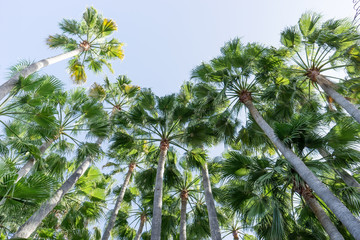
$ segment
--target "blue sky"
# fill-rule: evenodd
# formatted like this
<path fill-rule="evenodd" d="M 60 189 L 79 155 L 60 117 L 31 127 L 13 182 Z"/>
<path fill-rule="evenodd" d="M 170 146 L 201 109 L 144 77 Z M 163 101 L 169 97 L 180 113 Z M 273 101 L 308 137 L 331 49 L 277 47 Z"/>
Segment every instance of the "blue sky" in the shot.
<path fill-rule="evenodd" d="M 129 1 L 99 0 L 95 1 L 71 0 L 52 1 L 48 0 L 35 0 L 31 1 L 19 0 L 0 0 L 0 27 L 1 31 L 0 46 L 0 85 L 6 80 L 8 68 L 23 59 L 34 61 L 59 54 L 61 50 L 51 50 L 46 46 L 45 41 L 49 34 L 60 33 L 58 23 L 64 18 L 80 19 L 83 12 L 87 6 L 92 6 L 99 10 L 105 17 L 113 19 L 118 24 L 118 31 L 115 35 L 120 41 L 125 43 L 125 57 L 123 61 L 114 61 L 115 76 L 111 76 L 109 72 L 104 73 L 111 79 L 120 74 L 125 74 L 132 79 L 133 83 L 142 87 L 151 87 L 156 94 L 161 95 L 177 92 L 181 84 L 189 78 L 191 70 L 203 61 L 207 61 L 219 54 L 219 49 L 227 41 L 236 37 L 241 37 L 244 42 L 257 42 L 267 45 L 279 46 L 280 33 L 286 26 L 295 25 L 301 14 L 308 10 L 315 11 L 324 14 L 324 19 L 349 17 L 351 20 L 355 14 L 351 0 L 304 0 L 300 1 L 282 0 L 243 1 L 239 0 L 187 0 L 177 1 L 155 0 L 151 1 L 139 0 Z M 41 72 L 55 75 L 64 82 L 66 88 L 70 89 L 73 85 L 66 72 L 66 61 L 46 68 Z M 88 82 L 83 86 L 88 87 L 94 82 L 102 83 L 103 74 L 95 75 L 89 74 Z"/>
<path fill-rule="evenodd" d="M 162 95 L 178 91 L 180 85 L 189 78 L 191 70 L 202 61 L 207 61 L 219 54 L 219 49 L 227 41 L 236 37 L 241 37 L 244 42 L 254 41 L 269 45 L 277 46 L 279 42 L 279 34 L 284 27 L 295 24 L 302 13 L 308 10 L 320 12 L 327 18 L 334 18 L 353 17 L 356 12 L 352 9 L 352 0 L 304 0 L 300 1 L 278 0 L 271 1 L 211 0 L 198 0 L 168 1 L 164 0 L 148 1 L 141 0 L 135 1 L 113 1 L 109 0 L 87 1 L 80 0 L 74 1 L 65 0 L 55 1 L 36 0 L 32 1 L 14 0 L 10 1 L 0 0 L 0 27 L 2 34 L 0 41 L 0 83 L 5 81 L 8 67 L 23 59 L 34 61 L 58 54 L 62 51 L 49 49 L 44 42 L 49 34 L 60 33 L 58 23 L 64 18 L 80 19 L 82 13 L 87 6 L 95 6 L 105 17 L 114 19 L 118 25 L 119 30 L 115 35 L 119 40 L 125 43 L 125 60 L 114 62 L 115 74 L 125 74 L 132 79 L 134 83 L 143 87 L 151 87 L 156 94 Z M 42 72 L 57 75 L 69 88 L 73 85 L 66 72 L 66 63 L 62 62 L 47 68 Z M 97 76 L 89 75 L 87 86 L 94 82 L 101 82 L 103 78 L 102 74 Z"/>

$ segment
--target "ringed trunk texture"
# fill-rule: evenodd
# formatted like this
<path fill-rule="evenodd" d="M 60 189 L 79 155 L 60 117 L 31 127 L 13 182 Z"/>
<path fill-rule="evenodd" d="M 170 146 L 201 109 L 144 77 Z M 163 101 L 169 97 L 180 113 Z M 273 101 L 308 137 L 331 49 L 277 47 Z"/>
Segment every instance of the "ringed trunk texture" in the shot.
<path fill-rule="evenodd" d="M 348 173 L 343 169 L 339 168 L 341 169 L 334 169 L 334 170 L 341 178 L 346 184 L 347 186 L 355 188 L 359 193 L 360 191 L 360 184 L 353 176 Z M 332 155 L 325 149 L 319 148 L 318 150 L 321 156 L 328 161 L 328 158 Z"/>
<path fill-rule="evenodd" d="M 142 234 L 143 228 L 147 218 L 146 215 L 142 215 L 141 218 L 140 225 L 136 235 L 134 239 L 135 240 L 140 240 L 140 238 Z"/>
<path fill-rule="evenodd" d="M 29 173 L 32 168 L 35 164 L 36 163 L 36 159 L 33 157 L 31 158 L 30 158 L 18 172 L 18 175 L 16 180 L 15 183 L 17 182 L 23 177 Z M 43 154 L 46 150 L 46 149 L 50 147 L 54 140 L 50 140 L 43 143 L 40 147 L 40 153 Z"/>
<path fill-rule="evenodd" d="M 7 81 L 0 86 L 0 100 L 4 98 L 14 87 L 18 81 L 20 76 L 24 77 L 25 78 L 34 73 L 47 66 L 61 61 L 75 56 L 79 54 L 83 51 L 83 47 L 80 47 L 72 51 L 68 52 L 52 57 L 41 60 L 32 64 L 13 76 Z"/>
<path fill-rule="evenodd" d="M 360 122 L 360 110 L 354 105 L 344 98 L 343 96 L 333 89 L 332 84 L 327 78 L 321 75 L 318 75 L 316 79 L 317 79 L 317 82 L 321 87 L 331 98 L 345 109 L 359 124 Z"/>
<path fill-rule="evenodd" d="M 238 231 L 237 230 L 233 230 L 232 232 L 234 240 L 239 240 Z"/>
<path fill-rule="evenodd" d="M 354 216 L 346 207 L 307 167 L 298 156 L 297 156 L 278 139 L 273 130 L 262 117 L 253 104 L 251 100 L 245 100 L 244 103 L 249 110 L 251 114 L 254 119 L 264 132 L 289 162 L 295 170 L 301 177 L 316 193 L 327 205 L 331 210 L 335 214 L 348 230 L 352 235 L 355 239 L 360 240 L 360 221 L 354 217 Z"/>
<path fill-rule="evenodd" d="M 102 240 L 106 240 L 109 239 L 110 235 L 110 233 L 115 224 L 116 218 L 119 211 L 128 185 L 132 174 L 136 165 L 136 163 L 131 163 L 129 166 L 129 168 L 127 173 L 122 187 L 116 202 L 107 226 L 105 230 L 103 235 Z"/>
<path fill-rule="evenodd" d="M 164 170 L 167 153 L 167 152 L 169 145 L 167 141 L 162 141 L 160 145 L 160 156 L 158 164 L 156 179 L 154 195 L 153 216 L 152 220 L 151 239 L 152 240 L 160 240 L 161 238 L 161 232 L 162 210 L 162 206 L 163 188 L 163 184 Z"/>
<path fill-rule="evenodd" d="M 181 194 L 181 207 L 180 224 L 180 240 L 186 240 L 186 213 L 187 209 L 188 193 L 187 191 L 183 191 Z"/>
<path fill-rule="evenodd" d="M 91 162 L 91 158 L 87 157 L 85 160 L 75 171 L 63 184 L 55 193 L 52 197 L 51 197 L 44 203 L 41 206 L 18 230 L 11 239 L 22 238 L 29 238 L 32 233 L 34 232 L 44 219 L 56 206 L 60 201 L 65 194 L 71 189 L 88 168 Z M 100 146 L 103 140 L 104 139 L 100 138 L 95 142 Z"/>
<path fill-rule="evenodd" d="M 329 217 L 325 212 L 310 190 L 310 188 L 307 188 L 302 191 L 301 190 L 301 194 L 310 208 L 325 230 L 329 236 L 331 240 L 344 240 L 343 236 L 341 234 L 333 223 Z"/>
<path fill-rule="evenodd" d="M 207 206 L 209 222 L 211 234 L 211 239 L 214 240 L 221 240 L 221 234 L 218 221 L 217 216 L 215 205 L 212 193 L 211 185 L 208 170 L 207 163 L 205 163 L 202 167 L 202 171 L 203 185 L 205 194 L 206 206 Z"/>

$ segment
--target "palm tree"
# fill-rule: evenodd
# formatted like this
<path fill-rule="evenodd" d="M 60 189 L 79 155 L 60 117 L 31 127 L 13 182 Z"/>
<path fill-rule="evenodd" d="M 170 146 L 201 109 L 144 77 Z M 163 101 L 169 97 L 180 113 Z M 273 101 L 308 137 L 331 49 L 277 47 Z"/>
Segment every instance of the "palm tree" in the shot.
<path fill-rule="evenodd" d="M 199 134 L 194 134 L 194 128 L 200 130 L 196 126 L 190 127 L 185 126 L 195 109 L 183 102 L 180 96 L 178 97 L 174 94 L 156 98 L 150 90 L 144 90 L 139 96 L 138 104 L 132 109 L 128 115 L 124 115 L 122 121 L 125 125 L 129 122 L 138 129 L 133 131 L 134 137 L 121 132 L 116 133 L 114 137 L 114 143 L 120 145 L 129 141 L 140 140 L 145 140 L 151 142 L 160 142 L 159 150 L 160 150 L 156 179 L 154 195 L 154 202 L 152 223 L 151 240 L 160 239 L 161 235 L 162 204 L 164 171 L 167 154 L 170 144 L 185 150 L 182 146 L 182 142 L 199 141 L 200 131 Z"/>
<path fill-rule="evenodd" d="M 102 70 L 102 66 L 105 65 L 112 71 L 111 64 L 107 62 L 108 59 L 123 58 L 122 44 L 115 39 L 114 38 L 108 41 L 104 39 L 106 37 L 116 31 L 117 27 L 114 21 L 109 19 L 104 18 L 92 7 L 86 9 L 80 22 L 73 20 L 64 19 L 60 24 L 60 28 L 64 31 L 64 34 L 57 34 L 48 38 L 47 43 L 51 48 L 62 48 L 68 52 L 66 52 L 57 56 L 41 60 L 26 67 L 16 74 L 13 74 L 9 80 L 0 86 L 0 100 L 4 98 L 15 86 L 19 80 L 19 79 L 28 77 L 31 74 L 49 65 L 66 59 L 71 58 L 69 68 L 71 76 L 75 82 L 79 83 L 80 82 L 86 81 L 85 67 L 84 64 L 87 63 L 89 68 L 95 72 L 98 72 Z M 66 35 L 74 36 L 78 38 L 78 41 Z"/>
<path fill-rule="evenodd" d="M 195 86 L 189 83 L 188 83 L 183 86 L 181 93 L 182 96 L 188 96 L 185 98 L 191 100 L 193 96 L 194 98 L 191 103 L 196 111 L 193 118 L 196 127 L 193 131 L 193 135 L 199 135 L 194 139 L 198 141 L 187 141 L 188 148 L 189 148 L 185 156 L 186 161 L 189 166 L 200 169 L 201 173 L 204 192 L 209 220 L 211 236 L 212 240 L 221 240 L 221 235 L 217 214 L 218 215 L 215 205 L 208 168 L 208 158 L 206 153 L 204 150 L 204 146 L 212 146 L 222 141 L 226 144 L 231 142 L 239 122 L 231 116 L 230 111 L 222 111 L 226 106 L 227 101 L 221 102 L 216 101 L 217 95 L 212 87 L 213 86 L 199 84 Z M 198 129 L 202 129 L 202 131 L 198 131 Z"/>
<path fill-rule="evenodd" d="M 151 220 L 153 211 L 152 208 L 154 204 L 154 187 L 156 182 L 157 166 L 159 155 L 159 150 L 157 146 L 155 150 L 148 153 L 141 166 L 142 171 L 137 172 L 135 176 L 135 183 L 137 188 L 140 192 L 140 199 L 141 205 L 140 209 L 144 208 L 148 209 L 147 218 Z M 177 229 L 180 212 L 178 208 L 179 198 L 175 198 L 176 193 L 172 194 L 163 194 L 161 238 L 164 239 L 168 239 L 172 237 L 178 238 Z M 163 184 L 164 192 L 172 192 L 173 188 L 181 181 L 181 174 L 178 168 L 177 154 L 171 146 L 167 153 L 166 166 L 165 164 Z M 139 211 L 135 211 L 137 218 L 140 218 Z M 149 232 L 145 234 L 148 238 L 142 237 L 145 239 L 150 239 Z"/>
<path fill-rule="evenodd" d="M 41 206 L 39 210 L 30 217 L 25 224 L 20 227 L 18 231 L 14 234 L 13 238 L 22 237 L 29 237 L 36 229 L 41 222 L 58 203 L 62 198 L 74 185 L 89 167 L 93 159 L 97 159 L 99 152 L 99 147 L 107 136 L 106 125 L 113 123 L 108 119 L 112 120 L 114 116 L 120 109 L 120 107 L 129 103 L 128 96 L 133 96 L 134 89 L 139 89 L 127 84 L 129 81 L 125 76 L 121 76 L 117 79 L 118 81 L 114 85 L 110 84 L 108 80 L 106 80 L 106 86 L 109 86 L 110 92 L 103 91 L 103 88 L 96 84 L 90 94 L 96 98 L 104 100 L 107 97 L 112 98 L 111 93 L 118 93 L 124 91 L 128 94 L 119 95 L 117 99 L 121 99 L 120 103 L 113 106 L 110 117 L 103 113 L 98 111 L 97 115 L 98 121 L 104 123 L 105 129 L 97 133 L 99 137 L 95 143 L 91 144 L 86 144 L 78 151 L 79 159 L 82 162 L 74 172 L 63 184 L 49 200 Z M 120 87 L 118 91 L 114 90 L 114 87 Z"/>
<path fill-rule="evenodd" d="M 23 221 L 38 207 L 40 203 L 48 198 L 58 183 L 56 179 L 43 173 L 37 173 L 27 178 L 22 179 L 16 183 L 15 182 L 17 176 L 13 162 L 14 157 L 10 152 L 9 154 L 3 155 L 0 161 L 1 168 L 0 175 L 0 180 L 1 184 L 0 191 L 0 195 L 1 199 L 6 199 L 2 205 L 0 205 L 1 212 L 0 217 L 0 224 L 6 232 L 11 233 L 19 227 L 19 223 Z"/>
<path fill-rule="evenodd" d="M 241 179 L 245 184 L 242 189 L 246 191 L 252 191 L 245 194 L 243 198 L 231 200 L 231 207 L 239 206 L 239 201 L 243 208 L 254 208 L 252 209 L 238 209 L 241 213 L 248 212 L 244 215 L 252 218 L 255 211 L 262 210 L 258 204 L 267 204 L 276 207 L 272 210 L 269 209 L 274 218 L 272 222 L 272 229 L 271 234 L 274 234 L 275 229 L 279 230 L 272 238 L 284 238 L 287 233 L 291 228 L 291 223 L 285 220 L 291 214 L 289 210 L 285 210 L 290 201 L 289 186 L 292 186 L 292 192 L 298 193 L 305 201 L 326 231 L 331 239 L 344 239 L 333 223 L 330 218 L 325 212 L 312 192 L 308 185 L 304 183 L 294 171 L 286 166 L 286 162 L 282 159 L 274 160 L 263 158 L 260 159 L 255 157 L 251 158 L 245 156 L 237 152 L 229 152 L 226 161 L 224 162 L 223 169 L 224 176 L 232 179 L 232 181 Z M 323 170 L 324 166 L 319 162 L 312 161 L 307 164 L 315 170 Z M 230 197 L 234 197 L 232 191 L 233 187 L 230 183 L 227 191 Z M 276 213 L 271 211 L 277 211 L 281 215 L 276 217 Z M 259 203 L 253 201 L 258 198 Z M 265 214 L 258 212 L 259 216 Z M 244 204 L 244 200 L 249 202 Z M 256 194 L 255 199 L 253 194 Z M 270 203 L 272 201 L 276 202 Z"/>
<path fill-rule="evenodd" d="M 301 84 L 297 83 L 297 78 L 291 77 L 287 85 L 275 84 L 268 86 L 262 95 L 262 100 L 276 102 L 275 106 L 266 107 L 265 118 L 269 120 L 276 120 L 275 125 L 275 132 L 280 140 L 292 143 L 301 156 L 306 147 L 310 151 L 317 150 L 332 168 L 343 180 L 348 186 L 360 189 L 360 185 L 355 178 L 344 170 L 350 165 L 356 163 L 356 152 L 350 147 L 354 142 L 358 140 L 359 131 L 358 124 L 349 117 L 340 112 L 334 112 L 329 101 L 329 111 L 323 115 L 322 108 L 317 95 L 315 95 L 312 88 L 308 89 L 304 89 Z M 254 147 L 254 134 L 260 135 L 257 139 L 261 141 L 262 134 L 259 134 L 257 129 L 252 130 L 253 126 L 252 121 L 251 124 L 246 126 L 239 135 L 242 145 L 249 145 L 250 149 Z M 336 123 L 336 125 L 330 129 L 323 129 L 320 127 Z M 251 139 L 247 133 L 250 126 Z M 324 137 L 322 137 L 324 130 L 328 131 Z M 340 152 L 345 152 L 350 153 L 345 155 Z M 334 151 L 333 155 L 328 151 Z M 297 113 L 301 111 L 301 115 Z M 307 96 L 307 90 L 309 95 Z"/>
<path fill-rule="evenodd" d="M 56 206 L 65 195 L 75 184 L 88 168 L 90 166 L 92 159 L 97 159 L 100 151 L 99 148 L 103 138 L 99 138 L 95 143 L 82 144 L 78 150 L 78 159 L 81 163 L 79 166 L 71 175 L 53 195 L 44 203 L 40 207 L 17 231 L 12 238 L 28 238 L 36 229 L 40 225 L 42 221 Z"/>
<path fill-rule="evenodd" d="M 203 64 L 196 68 L 193 73 L 193 77 L 205 82 L 209 82 L 215 86 L 220 86 L 219 95 L 220 100 L 229 99 L 233 101 L 230 106 L 236 111 L 239 110 L 242 104 L 248 109 L 252 117 L 259 126 L 271 141 L 290 163 L 295 170 L 301 177 L 318 195 L 327 205 L 347 228 L 354 237 L 360 236 L 360 223 L 339 199 L 315 176 L 313 172 L 308 169 L 301 159 L 297 156 L 282 142 L 281 142 L 267 122 L 262 117 L 253 103 L 253 92 L 256 88 L 256 82 L 252 81 L 248 82 L 248 78 L 253 75 L 253 68 L 257 61 L 265 53 L 275 51 L 271 49 L 269 50 L 256 44 L 249 44 L 244 47 L 237 38 L 227 44 L 222 49 L 223 56 L 213 60 L 211 65 L 207 64 Z"/>
<path fill-rule="evenodd" d="M 36 234 L 38 237 L 42 237 L 48 239 L 54 239 L 63 237 L 73 239 L 89 239 L 90 234 L 89 227 L 95 223 L 104 214 L 103 210 L 105 206 L 105 197 L 109 183 L 111 183 L 110 177 L 105 176 L 95 167 L 90 167 L 79 180 L 76 184 L 74 189 L 68 193 L 66 195 L 59 205 L 53 210 L 51 212 L 43 222 L 39 228 Z"/>
<path fill-rule="evenodd" d="M 235 213 L 237 212 L 233 212 L 232 209 L 225 208 L 223 209 L 227 218 L 227 221 L 225 226 L 223 226 L 224 236 L 225 237 L 231 234 L 233 238 L 233 240 L 240 240 L 240 236 L 245 234 L 241 231 L 243 229 L 239 220 L 242 217 Z"/>
<path fill-rule="evenodd" d="M 291 69 L 303 77 L 298 79 L 300 81 L 304 78 L 309 80 L 313 84 L 319 85 L 326 94 L 331 98 L 330 101 L 334 101 L 343 107 L 356 121 L 360 123 L 360 110 L 335 90 L 337 86 L 327 78 L 331 77 L 323 74 L 323 72 L 328 70 L 345 68 L 349 74 L 353 74 L 352 69 L 358 64 L 354 59 L 357 46 L 356 41 L 360 38 L 355 26 L 344 20 L 329 20 L 325 22 L 320 26 L 321 15 L 313 13 L 305 13 L 300 18 L 297 26 L 286 28 L 281 35 L 281 42 L 290 52 L 296 56 L 291 59 L 297 64 L 297 69 Z"/>
<path fill-rule="evenodd" d="M 46 136 L 43 126 L 46 125 L 48 127 L 53 124 L 55 119 L 52 116 L 55 112 L 48 102 L 48 99 L 57 94 L 61 89 L 61 84 L 59 80 L 52 76 L 41 76 L 33 74 L 27 78 L 20 81 L 16 87 L 17 95 L 11 94 L 0 104 L 0 116 L 12 119 L 11 123 L 9 124 L 2 120 L 0 121 L 6 129 L 9 142 L 14 149 L 18 149 L 21 152 L 28 152 L 37 157 L 44 151 L 45 146 L 40 147 L 40 149 L 36 146 L 38 141 L 34 140 Z M 23 172 L 19 172 L 19 176 L 16 182 L 21 178 Z"/>
<path fill-rule="evenodd" d="M 103 86 L 99 85 L 95 83 L 92 88 L 90 92 L 90 96 L 100 101 L 102 101 L 107 105 L 111 105 L 104 107 L 112 110 L 112 115 L 118 111 L 126 111 L 128 107 L 132 104 L 137 93 L 140 87 L 130 85 L 132 81 L 123 75 L 117 76 L 116 83 L 110 83 L 108 79 L 109 78 L 105 78 L 105 82 Z M 102 239 L 108 239 L 110 235 L 110 231 L 114 226 L 117 214 L 120 208 L 121 204 L 123 198 L 128 184 L 131 176 L 136 166 L 137 159 L 134 154 L 130 159 L 128 157 L 127 160 L 130 160 L 129 165 L 129 170 L 127 174 L 121 191 L 118 197 L 107 226 L 103 235 Z M 126 148 L 121 156 L 117 156 L 123 159 L 126 155 L 126 153 L 130 153 L 132 151 L 126 152 Z M 141 156 L 141 152 L 138 152 L 139 157 Z M 137 149 L 132 149 L 130 150 L 134 151 Z M 119 146 L 115 146 L 114 149 L 118 147 Z"/>
<path fill-rule="evenodd" d="M 140 240 L 141 236 L 143 232 L 144 227 L 149 218 L 149 217 L 151 214 L 151 210 L 149 206 L 144 203 L 142 205 L 138 205 L 138 210 L 134 212 L 134 213 L 140 221 L 138 229 L 135 236 L 134 240 Z"/>
<path fill-rule="evenodd" d="M 107 240 L 110 236 L 110 233 L 115 224 L 116 218 L 119 211 L 127 188 L 129 184 L 131 178 L 136 167 L 140 162 L 144 156 L 145 151 L 148 152 L 154 150 L 153 148 L 146 149 L 145 144 L 135 144 L 134 148 L 122 149 L 117 146 L 112 146 L 115 148 L 113 153 L 109 153 L 112 157 L 117 159 L 118 162 L 123 163 L 128 163 L 128 172 L 127 172 L 119 194 L 116 201 L 114 208 L 111 213 L 111 215 L 105 230 L 102 237 L 103 240 Z M 115 166 L 119 167 L 120 164 L 109 162 L 105 166 Z M 142 149 L 135 149 L 140 146 L 145 148 Z"/>
<path fill-rule="evenodd" d="M 326 117 L 327 114 L 323 115 L 317 112 L 307 112 L 303 110 L 302 115 L 294 114 L 288 123 L 276 123 L 275 132 L 280 139 L 280 140 L 285 141 L 289 144 L 293 144 L 296 148 L 299 155 L 303 155 L 303 151 L 307 148 L 311 151 L 317 150 L 327 163 L 335 172 L 349 187 L 354 187 L 358 192 L 360 188 L 360 185 L 355 178 L 346 172 L 345 168 L 352 164 L 356 164 L 358 160 L 358 153 L 355 149 L 351 149 L 351 145 L 358 141 L 359 129 L 358 124 L 348 117 L 342 117 L 337 119 L 338 124 L 337 124 L 329 130 L 325 136 L 321 137 L 322 133 L 318 130 L 323 126 L 328 124 Z M 332 150 L 333 154 L 330 153 L 328 149 Z M 346 154 L 341 154 L 342 152 L 346 152 Z"/>
<path fill-rule="evenodd" d="M 47 117 L 51 121 L 44 122 L 41 127 L 45 129 L 46 133 L 43 137 L 45 140 L 39 148 L 41 156 L 56 140 L 60 144 L 64 144 L 67 138 L 77 144 L 81 142 L 71 135 L 81 132 L 87 132 L 90 134 L 96 134 L 104 129 L 104 124 L 99 122 L 97 114 L 102 110 L 100 105 L 95 101 L 87 96 L 84 89 L 79 88 L 69 93 L 58 92 L 49 99 L 49 104 L 43 108 L 46 109 L 57 109 L 53 111 L 50 110 Z M 17 181 L 26 175 L 33 167 L 36 163 L 36 158 L 33 156 L 21 167 L 18 173 Z M 41 128 L 37 128 L 37 130 L 41 130 Z"/>
<path fill-rule="evenodd" d="M 183 176 L 184 177 L 178 180 L 181 180 L 177 182 L 174 187 L 174 194 L 179 194 L 180 196 L 181 209 L 180 212 L 180 235 L 179 239 L 182 240 L 186 240 L 187 236 L 186 228 L 187 222 L 187 211 L 188 203 L 190 199 L 195 197 L 194 195 L 199 189 L 195 186 L 197 185 L 199 181 L 199 177 L 192 179 L 191 174 L 190 172 L 184 171 Z"/>
<path fill-rule="evenodd" d="M 208 159 L 207 155 L 204 150 L 200 149 L 194 149 L 188 151 L 185 156 L 184 159 L 189 166 L 198 168 L 201 172 L 202 182 L 205 198 L 209 224 L 211 235 L 212 240 L 221 240 L 221 235 L 220 226 L 218 220 L 218 214 L 215 205 L 210 178 L 208 167 Z"/>
<path fill-rule="evenodd" d="M 208 239 L 211 237 L 211 233 L 208 215 L 207 211 L 207 207 L 203 197 L 204 196 L 199 194 L 194 196 L 194 198 L 191 205 L 191 212 L 189 212 L 189 222 L 188 231 L 187 229 L 189 239 L 199 239 L 203 240 Z"/>

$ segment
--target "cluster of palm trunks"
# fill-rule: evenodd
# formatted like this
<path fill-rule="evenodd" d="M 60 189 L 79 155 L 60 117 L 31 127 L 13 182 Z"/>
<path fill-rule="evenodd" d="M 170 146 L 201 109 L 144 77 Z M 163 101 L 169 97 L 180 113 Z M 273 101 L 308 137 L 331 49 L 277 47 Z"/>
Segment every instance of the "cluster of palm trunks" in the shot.
<path fill-rule="evenodd" d="M 236 239 L 360 239 L 360 185 L 357 179 L 359 173 L 360 101 L 360 35 L 352 24 L 344 20 L 334 19 L 323 21 L 317 13 L 304 13 L 296 25 L 286 28 L 281 34 L 281 48 L 269 47 L 256 43 L 243 44 L 239 39 L 230 40 L 221 49 L 221 55 L 194 68 L 191 79 L 183 85 L 178 93 L 159 97 L 150 90 L 134 86 L 126 76 L 119 76 L 112 80 L 106 78 L 102 84 L 95 83 L 89 91 L 79 87 L 65 92 L 59 79 L 53 76 L 37 74 L 38 70 L 65 59 L 70 59 L 68 69 L 75 84 L 86 81 L 86 69 L 100 73 L 105 65 L 112 72 L 111 60 L 124 58 L 122 43 L 109 36 L 118 29 L 114 21 L 103 17 L 93 8 L 87 8 L 81 20 L 64 20 L 59 24 L 63 33 L 50 36 L 46 43 L 52 48 L 62 48 L 66 53 L 31 64 L 22 63 L 12 68 L 13 74 L 0 88 L 0 122 L 3 128 L 0 144 L 0 239 L 8 239 L 122 239 L 208 239 L 219 240 L 225 237 Z M 208 153 L 210 148 L 223 143 L 227 148 L 219 157 L 211 158 Z M 330 77 L 336 69 L 341 69 L 344 75 L 341 79 Z M 99 222 L 106 222 L 104 228 L 97 226 Z"/>

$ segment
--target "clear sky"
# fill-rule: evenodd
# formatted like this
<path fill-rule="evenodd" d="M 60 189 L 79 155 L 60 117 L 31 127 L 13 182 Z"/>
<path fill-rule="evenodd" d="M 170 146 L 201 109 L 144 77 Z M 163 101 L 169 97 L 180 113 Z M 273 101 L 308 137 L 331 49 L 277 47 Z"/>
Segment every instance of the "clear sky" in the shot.
<path fill-rule="evenodd" d="M 118 26 L 118 31 L 115 35 L 120 41 L 125 43 L 125 57 L 123 61 L 114 62 L 115 76 L 119 74 L 125 74 L 132 79 L 133 83 L 142 87 L 151 87 L 156 94 L 161 95 L 177 92 L 181 84 L 189 78 L 191 70 L 203 61 L 207 61 L 219 54 L 219 49 L 227 41 L 236 37 L 241 37 L 244 42 L 257 42 L 267 45 L 279 46 L 280 33 L 285 27 L 296 24 L 301 14 L 309 10 L 318 12 L 323 14 L 325 19 L 347 17 L 352 19 L 355 14 L 352 0 L 266 0 L 254 1 L 232 0 L 183 0 L 179 1 L 163 0 L 135 0 L 131 1 L 111 0 L 96 0 L 92 1 L 78 0 L 63 0 L 59 1 L 45 0 L 0 0 L 0 85 L 5 81 L 9 67 L 24 59 L 33 61 L 60 54 L 61 50 L 51 50 L 46 46 L 45 41 L 49 34 L 60 33 L 58 23 L 64 18 L 80 19 L 83 12 L 87 6 L 92 6 L 99 10 L 105 17 L 115 20 Z M 66 63 L 62 62 L 44 69 L 44 73 L 55 75 L 65 83 L 65 87 L 70 89 L 73 85 L 66 72 Z M 94 82 L 102 83 L 103 74 L 97 76 L 89 74 L 88 82 L 83 86 L 88 87 Z"/>
<path fill-rule="evenodd" d="M 118 31 L 115 35 L 119 40 L 125 43 L 125 60 L 114 62 L 115 75 L 126 74 L 134 83 L 143 87 L 151 87 L 156 94 L 162 95 L 178 91 L 180 85 L 189 78 L 191 70 L 202 61 L 206 61 L 218 55 L 220 47 L 227 41 L 236 37 L 241 37 L 244 42 L 254 41 L 273 46 L 279 45 L 279 34 L 284 27 L 295 24 L 302 13 L 308 10 L 320 12 L 327 18 L 334 18 L 353 17 L 355 13 L 352 7 L 352 0 L 304 0 L 300 1 L 282 0 L 243 1 L 239 0 L 184 0 L 180 1 L 158 0 L 149 1 L 143 0 L 126 1 L 116 0 L 99 0 L 95 1 L 73 0 L 63 0 L 59 1 L 39 0 L 28 1 L 20 0 L 0 0 L 0 27 L 1 31 L 0 46 L 0 83 L 6 80 L 7 69 L 21 59 L 32 60 L 38 60 L 61 53 L 61 51 L 49 49 L 44 42 L 49 34 L 60 33 L 58 23 L 64 18 L 80 19 L 82 13 L 87 6 L 93 6 L 101 12 L 105 17 L 114 19 L 118 25 Z M 67 64 L 63 62 L 47 68 L 43 72 L 56 75 L 70 88 L 72 83 L 65 70 Z M 103 75 L 95 76 L 90 74 L 86 86 L 95 81 L 101 83 Z"/>

